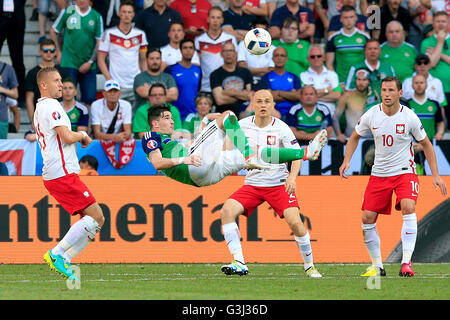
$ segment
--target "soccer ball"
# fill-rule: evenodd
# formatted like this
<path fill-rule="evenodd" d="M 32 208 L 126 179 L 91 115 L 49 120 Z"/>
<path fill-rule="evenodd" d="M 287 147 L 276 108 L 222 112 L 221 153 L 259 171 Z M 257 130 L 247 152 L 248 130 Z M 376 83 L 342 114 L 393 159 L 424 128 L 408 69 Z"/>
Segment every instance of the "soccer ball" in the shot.
<path fill-rule="evenodd" d="M 247 50 L 251 53 L 257 55 L 261 55 L 266 53 L 270 49 L 272 39 L 268 31 L 264 29 L 260 28 L 255 28 L 247 32 L 244 39 L 244 43 Z"/>

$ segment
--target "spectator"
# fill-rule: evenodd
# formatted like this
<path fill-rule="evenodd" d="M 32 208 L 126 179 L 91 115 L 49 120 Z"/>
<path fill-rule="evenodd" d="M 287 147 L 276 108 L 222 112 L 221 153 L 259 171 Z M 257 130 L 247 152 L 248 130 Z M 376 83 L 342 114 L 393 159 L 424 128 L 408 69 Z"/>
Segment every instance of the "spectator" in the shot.
<path fill-rule="evenodd" d="M 224 21 L 222 25 L 222 29 L 226 32 L 230 34 L 234 35 L 238 42 L 243 41 L 246 34 L 252 27 L 256 19 L 256 15 L 252 14 L 247 14 L 244 10 L 244 0 L 230 0 L 229 6 L 228 10 L 224 11 L 223 15 Z"/>
<path fill-rule="evenodd" d="M 209 10 L 208 17 L 208 31 L 195 39 L 195 46 L 200 58 L 200 64 L 202 71 L 202 76 L 201 91 L 211 93 L 210 74 L 224 63 L 221 54 L 222 47 L 225 42 L 232 42 L 237 47 L 236 37 L 224 31 L 222 31 L 221 26 L 223 22 L 223 13 L 221 7 L 213 7 Z"/>
<path fill-rule="evenodd" d="M 293 132 L 297 140 L 305 141 L 306 142 L 312 140 L 322 129 L 326 129 L 328 138 L 332 135 L 332 118 L 329 109 L 324 105 L 318 103 L 318 96 L 316 90 L 313 86 L 304 86 L 301 91 L 300 96 L 300 103 L 293 106 L 287 115 L 286 122 Z"/>
<path fill-rule="evenodd" d="M 132 26 L 134 14 L 134 7 L 132 2 L 127 1 L 120 4 L 119 15 L 120 20 L 118 26 L 105 30 L 100 43 L 98 58 L 98 64 L 99 68 L 106 80 L 114 79 L 120 84 L 122 93 L 121 98 L 128 101 L 132 106 L 135 102 L 133 86 L 135 76 L 141 72 L 147 70 L 146 60 L 147 42 L 145 33 L 141 30 Z M 105 61 L 109 55 L 109 68 Z"/>
<path fill-rule="evenodd" d="M 213 96 L 215 100 L 217 112 L 221 113 L 227 110 L 233 111 L 235 115 L 239 115 L 245 104 L 249 102 L 251 89 L 252 76 L 249 70 L 237 66 L 237 54 L 235 45 L 231 42 L 225 42 L 222 46 L 221 54 L 224 61 L 223 67 L 222 66 L 211 73 L 210 80 Z"/>
<path fill-rule="evenodd" d="M 148 102 L 138 108 L 134 117 L 132 125 L 132 129 L 135 137 L 141 139 L 144 133 L 151 130 L 148 119 L 148 110 L 152 107 L 160 106 L 164 106 L 169 107 L 171 112 L 174 123 L 174 129 L 178 131 L 178 130 L 182 128 L 182 123 L 179 112 L 177 108 L 171 104 L 167 102 L 167 94 L 166 87 L 161 83 L 155 83 L 150 86 L 148 97 Z"/>
<path fill-rule="evenodd" d="M 20 113 L 17 101 L 18 100 L 7 97 L 6 99 L 6 103 L 9 108 L 8 117 L 8 132 L 14 133 L 18 133 L 20 128 L 21 120 Z"/>
<path fill-rule="evenodd" d="M 111 140 L 118 143 L 122 143 L 131 138 L 132 115 L 131 106 L 126 100 L 120 99 L 121 92 L 119 83 L 114 80 L 107 80 L 104 85 L 103 98 L 94 101 L 91 107 L 92 127 L 95 138 L 99 140 Z"/>
<path fill-rule="evenodd" d="M 265 89 L 266 85 L 260 82 L 262 76 L 269 72 L 273 69 L 274 65 L 272 58 L 275 46 L 271 46 L 266 54 L 260 55 L 256 55 L 251 53 L 246 49 L 244 41 L 241 41 L 238 46 L 238 66 L 244 68 L 248 68 L 252 74 L 253 78 L 252 87 L 255 92 L 255 89 Z M 266 19 L 261 17 L 256 17 L 254 28 L 261 28 L 267 30 L 268 28 L 268 23 Z"/>
<path fill-rule="evenodd" d="M 355 8 L 351 6 L 344 6 L 342 8 L 340 17 L 343 27 L 338 31 L 332 34 L 332 36 L 328 39 L 326 47 L 326 67 L 330 70 L 335 70 L 339 77 L 339 81 L 343 84 L 346 80 L 351 66 L 358 64 L 364 61 L 364 46 L 370 38 L 368 34 L 356 28 L 357 17 Z"/>
<path fill-rule="evenodd" d="M 403 92 L 403 98 L 407 100 L 412 99 L 414 94 L 414 90 L 412 85 L 413 81 L 413 77 L 418 74 L 424 76 L 427 82 L 426 93 L 427 97 L 432 100 L 438 102 L 441 107 L 446 107 L 447 109 L 448 101 L 446 98 L 441 80 L 433 76 L 430 72 L 431 64 L 429 56 L 425 54 L 420 54 L 416 57 L 415 70 L 416 70 L 410 78 L 405 79 L 402 86 Z"/>
<path fill-rule="evenodd" d="M 69 77 L 62 80 L 63 84 L 62 95 L 62 100 L 61 104 L 63 108 L 67 114 L 71 122 L 72 126 L 72 131 L 83 131 L 88 132 L 89 122 L 89 112 L 87 108 L 82 104 L 75 99 L 77 94 L 77 90 L 73 81 L 72 78 Z"/>
<path fill-rule="evenodd" d="M 286 70 L 285 66 L 288 59 L 286 49 L 282 47 L 278 47 L 274 51 L 273 55 L 274 69 L 262 77 L 263 81 L 267 83 L 275 102 L 275 108 L 280 113 L 281 119 L 285 120 L 287 114 L 292 106 L 296 104 L 299 100 L 300 96 L 301 83 L 298 76 Z"/>
<path fill-rule="evenodd" d="M 381 82 L 385 77 L 390 76 L 395 76 L 395 72 L 392 66 L 379 60 L 381 52 L 380 44 L 377 40 L 371 39 L 366 42 L 365 49 L 364 48 L 365 60 L 358 64 L 353 65 L 350 69 L 347 79 L 346 86 L 346 90 L 355 90 L 355 86 L 356 72 L 357 70 L 366 68 L 366 69 L 370 70 L 371 87 L 376 93 L 378 97 L 381 97 L 380 93 L 381 89 Z"/>
<path fill-rule="evenodd" d="M 444 11 L 440 11 L 435 14 L 433 18 L 433 28 L 434 34 L 423 41 L 420 50 L 422 53 L 426 53 L 430 56 L 431 66 L 430 73 L 435 77 L 441 80 L 443 84 L 444 92 L 446 96 L 446 100 L 450 102 L 450 39 L 448 29 L 449 31 L 449 15 Z M 450 107 L 446 106 L 445 111 L 447 122 L 447 127 L 450 131 Z"/>
<path fill-rule="evenodd" d="M 381 8 L 380 12 L 381 28 L 372 30 L 372 38 L 377 39 L 381 43 L 386 42 L 386 27 L 388 23 L 394 20 L 399 21 L 402 25 L 404 30 L 407 31 L 409 30 L 412 20 L 408 10 L 401 6 L 400 5 L 403 0 L 386 0 L 385 4 Z"/>
<path fill-rule="evenodd" d="M 414 45 L 418 51 L 420 48 L 421 42 L 425 39 L 426 35 L 432 28 L 433 11 L 432 10 L 433 3 L 440 2 L 435 0 L 403 0 L 401 5 L 406 8 L 409 12 L 412 20 L 409 27 L 407 41 Z"/>
<path fill-rule="evenodd" d="M 339 9 L 337 14 L 332 16 L 329 22 L 329 26 L 327 34 L 327 38 L 337 31 L 341 30 L 343 26 L 341 19 L 342 11 L 343 7 L 350 6 L 355 8 L 355 12 L 357 16 L 357 19 L 355 25 L 357 29 L 364 32 L 369 34 L 370 32 L 369 28 L 367 24 L 367 17 L 363 14 L 357 13 L 361 11 L 356 10 L 357 1 L 355 0 L 341 0 L 342 5 L 341 9 Z"/>
<path fill-rule="evenodd" d="M 328 31 L 331 24 L 331 20 L 335 17 L 340 15 L 342 7 L 348 5 L 355 7 L 357 14 L 367 15 L 368 2 L 374 3 L 379 0 L 369 0 L 371 1 L 363 0 L 314 0 L 314 8 L 319 18 L 320 18 L 324 25 L 325 30 Z M 341 29 L 339 27 L 337 30 Z"/>
<path fill-rule="evenodd" d="M 268 4 L 266 0 L 245 0 L 243 8 L 244 12 L 250 15 L 254 15 L 260 17 L 264 17 L 266 20 L 268 17 Z"/>
<path fill-rule="evenodd" d="M 100 14 L 90 7 L 90 0 L 76 0 L 76 4 L 63 9 L 50 30 L 51 39 L 56 43 L 57 61 L 66 71 L 72 78 L 76 84 L 80 83 L 81 97 L 81 101 L 89 106 L 96 98 L 96 61 L 98 48 L 103 31 L 103 23 Z M 62 52 L 59 46 L 58 34 L 64 31 L 63 45 Z"/>
<path fill-rule="evenodd" d="M 56 16 L 60 14 L 60 9 L 62 9 L 66 6 L 59 8 L 55 0 L 38 0 L 38 16 L 39 30 L 40 36 L 38 40 L 39 45 L 45 38 L 46 40 L 46 35 L 47 23 L 48 17 L 52 15 L 50 11 L 50 7 L 53 2 L 55 9 Z"/>
<path fill-rule="evenodd" d="M 81 169 L 78 175 L 81 176 L 86 176 L 84 175 L 93 176 L 99 175 L 97 169 L 98 171 L 98 165 L 99 165 L 98 161 L 94 156 L 90 155 L 84 155 L 79 161 L 80 169 Z"/>
<path fill-rule="evenodd" d="M 154 48 L 161 48 L 169 43 L 168 33 L 170 25 L 172 21 L 183 21 L 178 11 L 168 7 L 166 0 L 154 0 L 153 5 L 141 11 L 136 17 L 135 22 L 135 26 L 145 32 L 149 47 Z"/>
<path fill-rule="evenodd" d="M 201 81 L 201 70 L 199 66 L 191 64 L 192 59 L 195 52 L 195 47 L 193 39 L 183 39 L 180 44 L 182 59 L 179 63 L 170 66 L 164 71 L 173 76 L 177 85 L 179 93 L 178 99 L 172 103 L 178 108 L 182 120 L 184 120 L 188 114 L 196 111 L 195 99 L 197 96 L 200 89 Z"/>
<path fill-rule="evenodd" d="M 309 41 L 302 40 L 298 38 L 299 28 L 299 23 L 296 18 L 292 17 L 288 17 L 283 21 L 281 29 L 281 39 L 275 39 L 272 43 L 273 46 L 278 47 L 282 47 L 286 49 L 288 56 L 288 60 L 286 64 L 286 70 L 296 75 L 300 75 L 300 74 L 308 69 L 309 65 L 307 58 L 308 52 L 310 45 Z"/>
<path fill-rule="evenodd" d="M 7 139 L 8 132 L 9 126 L 8 106 L 6 100 L 6 98 L 18 99 L 19 95 L 18 87 L 18 83 L 15 71 L 11 66 L 5 63 L 0 61 L 0 139 Z"/>
<path fill-rule="evenodd" d="M 371 87 L 370 83 L 369 70 L 365 69 L 359 69 L 356 73 L 356 90 L 347 91 L 340 97 L 335 111 L 332 117 L 333 119 L 333 126 L 335 130 L 337 139 L 343 143 L 345 143 L 346 139 L 350 137 L 357 123 L 364 112 L 379 101 Z"/>
<path fill-rule="evenodd" d="M 311 38 L 315 32 L 315 21 L 313 13 L 310 9 L 299 4 L 299 0 L 286 0 L 286 4 L 275 10 L 272 15 L 270 22 L 270 28 L 269 28 L 272 38 L 277 39 L 281 37 L 281 28 L 282 28 L 284 19 L 288 17 L 292 17 L 296 18 L 299 23 L 298 38 L 305 40 L 309 42 Z"/>
<path fill-rule="evenodd" d="M 396 76 L 403 82 L 406 78 L 410 77 L 414 70 L 414 66 L 417 53 L 416 48 L 411 44 L 404 41 L 405 35 L 402 24 L 393 19 L 386 27 L 386 35 L 387 41 L 381 45 L 381 50 L 380 61 L 388 63 L 393 66 Z"/>
<path fill-rule="evenodd" d="M 190 113 L 183 122 L 183 128 L 189 131 L 192 135 L 196 132 L 205 116 L 210 113 L 213 105 L 213 102 L 211 96 L 207 94 L 199 94 L 195 100 L 196 106 L 196 112 Z"/>
<path fill-rule="evenodd" d="M 25 69 L 23 53 L 24 46 L 25 24 L 26 20 L 25 15 L 25 0 L 8 0 L 10 1 L 3 0 L 0 6 L 0 52 L 2 51 L 2 47 L 6 39 L 8 45 L 10 58 L 11 58 L 13 70 L 18 83 L 19 104 L 25 100 L 25 93 L 24 89 L 25 83 Z"/>
<path fill-rule="evenodd" d="M 161 70 L 165 70 L 167 66 L 173 65 L 181 61 L 182 57 L 180 47 L 180 42 L 185 38 L 184 23 L 179 21 L 173 21 L 170 26 L 168 35 L 170 40 L 169 44 L 161 48 L 162 59 L 162 63 Z M 192 63 L 196 65 L 200 66 L 200 62 L 199 57 L 196 50 L 192 59 Z"/>
<path fill-rule="evenodd" d="M 35 67 L 28 71 L 25 82 L 25 87 L 26 107 L 30 123 L 33 128 L 34 115 L 35 107 L 37 102 L 40 97 L 40 93 L 38 85 L 36 79 L 37 74 L 41 68 L 48 67 L 55 67 L 59 72 L 64 79 L 69 76 L 61 66 L 56 65 L 55 61 L 56 53 L 56 46 L 53 40 L 49 39 L 44 39 L 40 44 L 39 54 L 41 57 L 41 62 Z"/>
<path fill-rule="evenodd" d="M 147 102 L 149 89 L 153 83 L 163 83 L 167 89 L 167 101 L 170 102 L 178 100 L 178 89 L 175 81 L 172 75 L 160 71 L 162 62 L 161 59 L 161 50 L 154 48 L 147 51 L 147 70 L 140 73 L 135 77 L 133 87 L 135 95 L 135 104 L 133 110 L 133 115 L 138 107 Z"/>
<path fill-rule="evenodd" d="M 301 73 L 300 78 L 303 85 L 312 85 L 316 90 L 318 97 L 318 102 L 325 105 L 329 108 L 331 114 L 333 114 L 336 107 L 336 103 L 341 95 L 342 91 L 339 81 L 337 73 L 332 70 L 328 70 L 324 65 L 325 59 L 325 53 L 320 45 L 312 45 L 309 49 L 308 56 L 308 60 L 311 66 L 309 67 L 307 71 Z"/>
<path fill-rule="evenodd" d="M 175 0 L 171 2 L 170 7 L 174 9 L 180 13 L 185 29 L 186 38 L 193 39 L 203 33 L 207 30 L 207 24 L 208 10 L 212 7 L 211 3 L 206 0 Z"/>
<path fill-rule="evenodd" d="M 427 95 L 427 79 L 422 74 L 416 74 L 413 78 L 412 86 L 414 91 L 412 98 L 408 100 L 408 107 L 412 109 L 417 114 L 420 119 L 429 139 L 443 140 L 444 138 L 445 129 L 442 108 L 437 101 L 431 100 Z"/>

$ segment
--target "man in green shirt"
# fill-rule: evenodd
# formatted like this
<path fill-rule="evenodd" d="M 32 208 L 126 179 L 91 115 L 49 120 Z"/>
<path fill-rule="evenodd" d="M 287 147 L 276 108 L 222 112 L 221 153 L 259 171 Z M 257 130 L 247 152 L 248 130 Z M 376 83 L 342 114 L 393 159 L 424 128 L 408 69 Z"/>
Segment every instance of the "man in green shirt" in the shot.
<path fill-rule="evenodd" d="M 415 60 L 417 55 L 417 49 L 411 44 L 405 41 L 404 42 L 405 34 L 402 24 L 394 19 L 386 25 L 386 35 L 387 41 L 381 44 L 381 50 L 380 61 L 384 62 L 393 66 L 396 75 L 402 82 L 407 78 L 411 76 L 414 71 Z"/>
<path fill-rule="evenodd" d="M 229 110 L 221 114 L 211 113 L 204 118 L 211 122 L 207 126 L 205 120 L 202 124 L 204 128 L 188 149 L 170 137 L 174 131 L 172 118 L 169 107 L 156 107 L 149 110 L 149 121 L 152 131 L 145 133 L 142 139 L 142 147 L 149 160 L 156 169 L 161 171 L 171 178 L 182 183 L 197 186 L 207 186 L 217 183 L 227 176 L 244 168 L 250 170 L 269 170 L 271 163 L 282 163 L 298 159 L 311 160 L 316 160 L 319 156 L 321 150 L 327 141 L 326 130 L 322 130 L 310 143 L 307 147 L 300 149 L 292 149 L 264 148 L 255 152 L 250 146 L 245 134 L 240 127 L 236 115 Z M 273 107 L 275 103 L 269 90 L 258 90 L 250 102 Z"/>
<path fill-rule="evenodd" d="M 285 67 L 286 71 L 290 72 L 298 76 L 303 72 L 307 70 L 310 64 L 307 59 L 310 44 L 308 41 L 302 40 L 298 38 L 299 30 L 299 23 L 297 19 L 293 17 L 289 17 L 284 19 L 282 24 L 281 31 L 281 38 L 272 41 L 272 45 L 275 47 L 282 47 L 286 49 L 288 57 Z"/>
<path fill-rule="evenodd" d="M 356 71 L 364 68 L 369 70 L 370 72 L 371 87 L 376 93 L 378 97 L 381 97 L 381 82 L 385 77 L 390 76 L 395 76 L 395 72 L 393 67 L 391 65 L 381 61 L 379 59 L 381 53 L 381 49 L 378 40 L 371 39 L 367 41 L 365 48 L 365 60 L 362 62 L 351 67 L 348 75 L 345 90 L 356 90 Z"/>
<path fill-rule="evenodd" d="M 72 78 L 76 84 L 80 83 L 81 95 L 81 101 L 89 106 L 96 99 L 96 71 L 97 67 L 95 63 L 98 51 L 98 48 L 103 31 L 103 21 L 101 16 L 98 12 L 91 8 L 89 0 L 76 0 L 76 4 L 63 9 L 50 30 L 51 39 L 55 42 L 57 51 L 57 61 L 67 72 Z M 58 34 L 64 31 L 63 47 L 61 51 L 59 44 Z"/>
<path fill-rule="evenodd" d="M 423 40 L 422 42 L 420 51 L 429 55 L 431 62 L 431 66 L 430 73 L 442 82 L 447 101 L 450 101 L 450 39 L 448 31 L 449 25 L 449 19 L 448 15 L 445 11 L 441 11 L 434 14 L 433 21 L 434 35 Z M 450 108 L 448 105 L 445 109 L 447 120 L 450 119 Z M 448 128 L 450 130 L 450 121 L 447 122 Z"/>
<path fill-rule="evenodd" d="M 148 120 L 148 111 L 151 107 L 162 106 L 168 106 L 170 109 L 174 123 L 174 129 L 177 130 L 182 128 L 182 123 L 179 111 L 176 107 L 167 102 L 167 94 L 166 87 L 161 83 L 155 83 L 150 86 L 148 97 L 148 102 L 138 107 L 132 123 L 132 131 L 136 139 L 138 138 L 141 139 L 145 132 L 150 131 L 150 126 Z"/>

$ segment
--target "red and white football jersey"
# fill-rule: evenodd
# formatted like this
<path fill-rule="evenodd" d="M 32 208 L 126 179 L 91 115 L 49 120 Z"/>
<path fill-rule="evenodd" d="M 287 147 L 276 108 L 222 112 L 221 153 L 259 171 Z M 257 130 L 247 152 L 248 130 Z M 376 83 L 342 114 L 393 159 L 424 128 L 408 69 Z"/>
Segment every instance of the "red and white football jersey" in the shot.
<path fill-rule="evenodd" d="M 400 108 L 396 114 L 389 116 L 382 110 L 382 104 L 378 104 L 369 109 L 360 119 L 355 128 L 357 134 L 361 136 L 366 136 L 372 133 L 375 145 L 375 159 L 371 174 L 380 177 L 385 177 L 394 176 L 407 173 L 415 173 L 414 151 L 412 144 L 414 140 L 420 141 L 426 138 L 426 133 L 419 118 L 412 110 L 407 107 L 400 105 Z"/>
<path fill-rule="evenodd" d="M 133 88 L 134 77 L 141 72 L 139 65 L 139 50 L 146 50 L 148 43 L 146 37 L 145 32 L 137 28 L 132 28 L 128 34 L 124 34 L 117 26 L 105 30 L 99 45 L 99 51 L 109 54 L 109 69 L 112 79 L 116 80 L 124 88 Z"/>
<path fill-rule="evenodd" d="M 202 76 L 201 91 L 207 92 L 211 92 L 210 81 L 209 77 L 212 72 L 217 69 L 223 65 L 223 59 L 221 53 L 222 45 L 227 42 L 231 41 L 234 45 L 237 52 L 238 46 L 235 36 L 222 31 L 220 35 L 217 39 L 213 39 L 209 36 L 207 32 L 204 33 L 195 38 L 195 47 L 200 57 L 200 64 L 202 71 Z"/>
<path fill-rule="evenodd" d="M 251 116 L 238 121 L 247 138 L 251 147 L 255 150 L 258 145 L 260 151 L 261 149 L 266 147 L 277 148 L 282 148 L 301 149 L 290 127 L 280 119 L 273 117 L 270 124 L 263 128 L 258 127 L 254 122 L 255 116 Z M 271 169 L 266 171 L 256 170 L 249 170 L 245 179 L 245 184 L 260 187 L 269 187 L 283 185 L 288 177 L 289 172 L 285 163 L 281 164 L 272 164 Z"/>
<path fill-rule="evenodd" d="M 69 118 L 59 102 L 55 99 L 45 98 L 39 98 L 34 115 L 34 121 L 37 138 L 43 159 L 43 168 L 42 172 L 44 180 L 51 180 L 74 173 L 79 173 L 80 169 L 76 152 L 76 144 L 65 144 L 57 134 L 54 128 L 58 126 L 66 126 L 71 132 L 71 123 Z"/>

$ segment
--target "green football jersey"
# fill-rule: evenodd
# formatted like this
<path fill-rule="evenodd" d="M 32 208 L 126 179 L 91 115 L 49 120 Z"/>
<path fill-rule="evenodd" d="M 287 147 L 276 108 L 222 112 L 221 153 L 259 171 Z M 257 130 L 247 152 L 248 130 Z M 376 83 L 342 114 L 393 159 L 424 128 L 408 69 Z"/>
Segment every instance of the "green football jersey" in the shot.
<path fill-rule="evenodd" d="M 202 121 L 197 113 L 191 113 L 189 114 L 188 114 L 183 122 L 183 128 L 189 131 L 189 132 L 193 134 L 195 131 L 200 125 Z"/>
<path fill-rule="evenodd" d="M 62 11 L 53 25 L 53 28 L 59 33 L 64 31 L 64 35 L 61 62 L 61 67 L 77 69 L 83 64 L 89 61 L 95 49 L 97 40 L 101 38 L 103 31 L 103 21 L 101 16 L 98 12 L 91 8 L 85 13 L 83 15 L 75 5 L 72 5 L 62 10 Z M 96 68 L 96 63 L 94 62 L 91 67 L 91 70 Z"/>
<path fill-rule="evenodd" d="M 385 77 L 390 76 L 396 76 L 395 71 L 393 67 L 389 64 L 379 61 L 379 66 L 377 70 L 372 70 L 366 63 L 366 61 L 355 65 L 350 68 L 349 74 L 347 80 L 346 86 L 346 90 L 352 90 L 356 89 L 356 74 L 359 69 L 363 69 L 370 70 L 371 88 L 375 91 L 379 98 L 381 96 L 381 82 Z"/>
<path fill-rule="evenodd" d="M 146 104 L 139 106 L 133 119 L 132 127 L 132 131 L 135 135 L 135 138 L 138 138 L 138 132 L 146 132 L 151 131 L 150 126 L 148 122 L 148 111 L 150 107 L 150 103 L 146 103 Z M 174 129 L 177 130 L 182 128 L 182 123 L 179 110 L 174 106 L 168 103 L 165 105 L 168 106 L 172 115 L 172 118 L 174 122 Z"/>
<path fill-rule="evenodd" d="M 155 132 L 151 132 L 145 134 L 142 139 L 142 146 L 144 151 L 147 155 L 154 150 L 159 149 L 163 158 L 175 158 L 184 157 L 188 155 L 188 149 L 181 144 L 176 140 L 172 139 L 170 135 Z M 189 172 L 188 165 L 184 164 L 180 164 L 171 168 L 161 170 L 165 175 L 173 179 L 182 183 L 191 185 L 195 185 L 190 176 Z"/>
<path fill-rule="evenodd" d="M 294 127 L 307 133 L 313 133 L 319 130 L 332 126 L 332 120 L 331 116 L 330 111 L 327 106 L 322 104 L 318 103 L 310 115 L 301 104 L 294 105 L 289 111 L 286 117 L 286 123 L 290 126 Z"/>
<path fill-rule="evenodd" d="M 335 57 L 334 62 L 335 66 L 335 70 L 339 77 L 339 81 L 343 83 L 346 81 L 350 68 L 354 65 L 364 61 L 364 49 L 366 42 L 370 39 L 369 35 L 355 28 L 355 30 L 350 36 L 343 33 L 342 29 L 336 33 L 332 34 L 327 43 L 326 48 L 326 52 L 335 52 Z"/>
<path fill-rule="evenodd" d="M 285 67 L 286 71 L 290 72 L 298 76 L 309 68 L 310 64 L 307 59 L 310 43 L 304 40 L 299 40 L 294 43 L 284 43 L 281 39 L 277 39 L 272 42 L 273 47 L 282 47 L 286 49 L 288 57 L 288 61 L 286 63 Z"/>
<path fill-rule="evenodd" d="M 393 66 L 396 76 L 403 82 L 407 78 L 411 77 L 414 71 L 415 61 L 417 54 L 417 49 L 412 45 L 404 41 L 401 46 L 395 48 L 390 46 L 388 42 L 384 42 L 381 46 L 381 54 L 379 60 Z"/>
<path fill-rule="evenodd" d="M 427 135 L 430 140 L 432 140 L 436 134 L 436 123 L 443 121 L 441 110 L 438 103 L 435 101 L 427 99 L 422 103 L 418 102 L 416 99 L 412 98 L 413 99 L 408 100 L 408 105 L 417 115 L 421 121 Z"/>
<path fill-rule="evenodd" d="M 430 73 L 435 77 L 441 80 L 445 93 L 450 93 L 450 64 L 446 63 L 441 58 L 434 68 L 430 69 Z M 437 40 L 435 35 L 427 38 L 422 41 L 421 46 L 421 53 L 426 53 L 426 51 L 429 47 L 433 48 L 437 46 Z M 442 50 L 443 54 L 450 56 L 450 37 L 448 34 Z"/>

